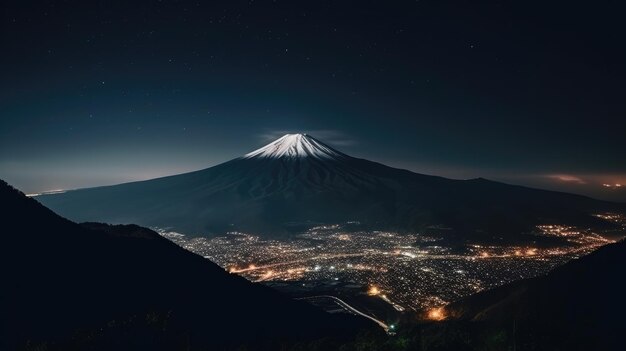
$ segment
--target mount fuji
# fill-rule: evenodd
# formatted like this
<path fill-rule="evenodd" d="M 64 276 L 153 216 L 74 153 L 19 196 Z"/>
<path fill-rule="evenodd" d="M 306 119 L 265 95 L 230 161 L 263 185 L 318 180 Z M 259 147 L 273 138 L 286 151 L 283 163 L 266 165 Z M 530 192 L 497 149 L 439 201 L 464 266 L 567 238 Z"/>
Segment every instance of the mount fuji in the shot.
<path fill-rule="evenodd" d="M 211 236 L 234 230 L 270 235 L 282 235 L 313 225 L 355 221 L 368 228 L 404 231 L 413 231 L 436 227 L 445 228 L 451 236 L 514 237 L 541 223 L 569 223 L 589 226 L 606 224 L 591 214 L 598 211 L 624 211 L 625 205 L 599 201 L 583 196 L 510 185 L 483 179 L 457 180 L 420 174 L 349 156 L 306 134 L 288 134 L 271 143 L 236 159 L 199 171 L 149 180 L 38 196 L 37 200 L 62 215 L 76 221 L 102 221 L 112 223 L 135 223 L 146 226 L 165 227 L 191 235 Z"/>

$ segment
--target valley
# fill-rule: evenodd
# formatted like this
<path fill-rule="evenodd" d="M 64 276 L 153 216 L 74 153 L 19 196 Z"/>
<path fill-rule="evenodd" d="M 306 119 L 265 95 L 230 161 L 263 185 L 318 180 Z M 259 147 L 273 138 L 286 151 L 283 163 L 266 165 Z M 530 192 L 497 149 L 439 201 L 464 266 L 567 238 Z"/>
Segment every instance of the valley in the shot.
<path fill-rule="evenodd" d="M 393 232 L 359 230 L 359 223 L 350 223 L 316 226 L 289 239 L 267 239 L 247 233 L 231 232 L 226 235 L 212 238 L 192 237 L 162 229 L 156 230 L 163 236 L 183 247 L 213 261 L 231 273 L 241 275 L 251 281 L 264 283 L 295 298 L 323 295 L 338 296 L 368 311 L 370 315 L 387 320 L 392 319 L 405 312 L 415 313 L 431 310 L 464 297 L 518 280 L 546 274 L 553 268 L 619 239 L 622 233 L 595 231 L 571 226 L 546 224 L 537 226 L 536 230 L 528 234 L 527 245 L 474 244 L 469 242 L 462 246 L 452 245 L 440 234 L 401 234 Z M 602 214 L 624 227 L 626 221 L 622 215 Z M 336 305 L 330 304 L 323 307 L 327 310 L 337 309 Z"/>

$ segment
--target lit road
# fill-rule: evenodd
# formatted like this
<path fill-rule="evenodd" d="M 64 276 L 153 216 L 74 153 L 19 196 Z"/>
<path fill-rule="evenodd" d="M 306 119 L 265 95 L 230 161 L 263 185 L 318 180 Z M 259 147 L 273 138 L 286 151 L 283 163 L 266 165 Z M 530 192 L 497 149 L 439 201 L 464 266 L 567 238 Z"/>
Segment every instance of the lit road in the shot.
<path fill-rule="evenodd" d="M 377 256 L 399 256 L 402 254 L 387 252 L 369 252 L 365 253 L 345 253 L 330 255 L 325 255 L 302 259 L 268 264 L 243 268 L 231 268 L 229 272 L 238 274 L 271 268 L 315 261 L 328 260 L 352 257 Z M 487 256 L 461 255 L 447 254 L 420 254 L 411 258 L 418 259 L 425 259 L 458 260 L 492 259 L 498 258 L 531 257 L 539 258 L 537 257 L 545 256 L 564 255 L 563 251 L 556 253 L 548 253 L 541 255 L 537 254 L 517 256 L 513 254 L 490 254 Z M 564 253 L 570 254 L 588 250 L 588 247 L 584 247 L 580 248 L 572 249 Z"/>
<path fill-rule="evenodd" d="M 315 296 L 300 298 L 297 300 L 302 300 L 320 298 L 328 298 L 333 300 L 341 306 L 349 311 L 366 318 L 376 323 L 387 332 L 389 332 L 389 326 L 383 322 L 377 319 L 358 310 L 350 305 L 344 301 L 334 296 L 328 295 L 319 295 Z"/>
<path fill-rule="evenodd" d="M 253 267 L 244 268 L 240 269 L 230 269 L 229 272 L 232 273 L 243 273 L 263 269 L 294 264 L 320 260 L 327 260 L 340 258 L 353 257 L 360 257 L 368 255 L 364 253 L 343 253 L 341 254 L 329 255 L 325 255 L 313 257 L 305 259 L 295 260 L 284 262 L 280 262 L 258 266 L 254 265 Z"/>

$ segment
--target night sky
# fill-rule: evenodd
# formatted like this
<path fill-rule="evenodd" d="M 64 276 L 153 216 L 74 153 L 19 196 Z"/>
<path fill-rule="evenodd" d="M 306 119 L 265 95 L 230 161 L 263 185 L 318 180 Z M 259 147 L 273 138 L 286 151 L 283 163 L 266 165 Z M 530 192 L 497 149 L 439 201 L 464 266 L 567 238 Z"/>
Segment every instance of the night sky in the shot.
<path fill-rule="evenodd" d="M 478 177 L 585 194 L 600 198 L 626 201 L 626 187 L 616 188 L 614 183 L 626 184 L 626 25 L 621 1 L 481 1 L 330 1 L 85 1 L 20 1 L 3 1 L 1 6 L 0 77 L 0 177 L 27 193 L 118 183 L 206 168 L 248 152 L 287 132 L 307 132 L 348 154 L 423 173 L 462 179 Z"/>

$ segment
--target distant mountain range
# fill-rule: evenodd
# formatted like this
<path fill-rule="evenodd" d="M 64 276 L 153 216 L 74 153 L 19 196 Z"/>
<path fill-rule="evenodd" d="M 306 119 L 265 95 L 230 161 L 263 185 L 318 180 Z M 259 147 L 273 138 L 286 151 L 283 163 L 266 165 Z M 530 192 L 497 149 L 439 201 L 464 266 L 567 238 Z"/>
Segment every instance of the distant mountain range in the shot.
<path fill-rule="evenodd" d="M 508 339 L 509 349 L 528 350 L 624 350 L 626 343 L 626 286 L 624 282 L 626 262 L 626 240 L 605 246 L 586 256 L 568 263 L 555 269 L 545 276 L 518 281 L 495 289 L 479 293 L 446 306 L 442 313 L 451 321 L 471 321 L 473 326 L 472 333 L 481 334 L 482 330 L 491 330 L 500 335 L 500 339 Z"/>
<path fill-rule="evenodd" d="M 590 215 L 598 211 L 626 211 L 626 205 L 595 200 L 588 197 L 511 185 L 481 179 L 457 180 L 419 174 L 348 156 L 306 134 L 288 134 L 262 148 L 228 162 L 200 171 L 144 181 L 37 196 L 37 200 L 64 216 L 77 221 L 103 221 L 113 223 L 135 223 L 146 226 L 171 228 L 186 234 L 209 236 L 231 230 L 248 231 L 266 235 L 290 233 L 315 224 L 357 221 L 369 228 L 409 231 L 421 230 L 433 226 L 450 228 L 449 234 L 463 238 L 503 236 L 511 238 L 542 223 L 565 223 L 592 226 L 610 225 Z"/>
<path fill-rule="evenodd" d="M 370 327 L 370 323 L 349 315 L 331 315 L 305 303 L 289 299 L 271 289 L 249 282 L 243 278 L 226 272 L 215 264 L 172 243 L 151 230 L 133 225 L 112 225 L 94 223 L 76 224 L 57 215 L 37 202 L 0 181 L 0 221 L 1 231 L 0 274 L 2 281 L 0 292 L 0 350 L 53 350 L 161 350 L 213 349 L 229 346 L 251 345 L 248 349 L 278 349 L 272 342 L 297 341 L 330 336 L 351 337 L 357 329 Z"/>

